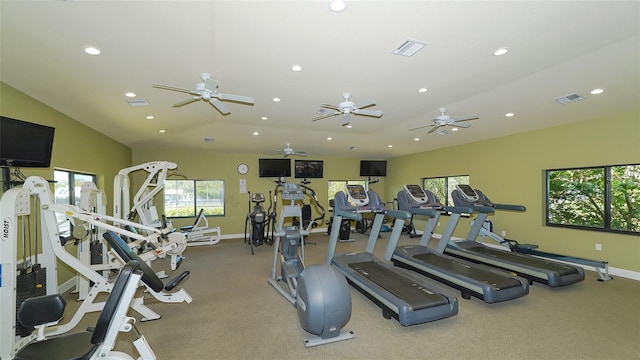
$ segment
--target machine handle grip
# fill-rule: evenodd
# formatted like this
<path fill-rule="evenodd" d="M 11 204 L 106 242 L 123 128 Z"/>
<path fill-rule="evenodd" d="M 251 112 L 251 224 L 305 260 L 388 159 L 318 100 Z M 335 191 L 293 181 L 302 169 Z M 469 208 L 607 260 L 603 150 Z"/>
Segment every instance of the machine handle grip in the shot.
<path fill-rule="evenodd" d="M 469 206 L 469 208 L 470 208 L 474 211 L 482 213 L 495 213 L 495 209 L 494 207 L 484 206 Z"/>
<path fill-rule="evenodd" d="M 411 210 L 410 212 L 414 214 L 424 215 L 430 217 L 435 217 L 436 213 L 436 211 L 432 209 L 416 208 L 411 208 Z"/>
<path fill-rule="evenodd" d="M 470 214 L 474 212 L 474 209 L 469 207 L 461 206 L 442 206 L 442 209 L 448 212 L 450 212 L 460 214 L 465 213 Z"/>
<path fill-rule="evenodd" d="M 341 217 L 356 221 L 361 221 L 362 219 L 362 214 L 360 213 L 356 213 L 349 211 L 342 210 L 338 208 L 334 208 L 334 214 L 338 216 L 343 216 Z"/>
<path fill-rule="evenodd" d="M 165 291 L 170 291 L 176 287 L 179 283 L 185 279 L 190 275 L 190 271 L 186 271 L 174 278 L 165 286 Z"/>

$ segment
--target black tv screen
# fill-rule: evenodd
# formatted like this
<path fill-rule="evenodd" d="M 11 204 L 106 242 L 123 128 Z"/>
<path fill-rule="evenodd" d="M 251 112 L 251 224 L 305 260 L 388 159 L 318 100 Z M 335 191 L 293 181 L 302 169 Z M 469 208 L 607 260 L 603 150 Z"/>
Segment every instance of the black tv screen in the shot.
<path fill-rule="evenodd" d="M 387 162 L 386 160 L 361 160 L 360 165 L 360 176 L 368 176 L 366 177 L 375 176 L 386 176 L 386 172 Z"/>
<path fill-rule="evenodd" d="M 29 167 L 43 167 L 48 168 L 50 165 L 55 128 L 0 116 L 0 166 Z"/>
<path fill-rule="evenodd" d="M 309 160 L 295 160 L 294 165 L 294 178 L 323 178 L 323 161 Z"/>
<path fill-rule="evenodd" d="M 291 177 L 291 159 L 259 159 L 259 177 Z"/>

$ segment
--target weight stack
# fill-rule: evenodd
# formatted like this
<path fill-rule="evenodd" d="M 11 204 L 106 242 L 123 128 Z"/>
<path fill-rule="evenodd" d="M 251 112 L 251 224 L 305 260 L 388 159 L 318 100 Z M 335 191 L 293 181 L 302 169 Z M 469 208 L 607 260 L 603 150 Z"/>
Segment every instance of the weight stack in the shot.
<path fill-rule="evenodd" d="M 34 329 L 32 326 L 28 328 L 22 325 L 17 319 L 17 314 L 22 302 L 28 298 L 39 296 L 46 295 L 46 269 L 42 268 L 38 264 L 29 269 L 20 269 L 17 277 L 16 286 L 16 336 L 25 337 L 31 334 Z"/>

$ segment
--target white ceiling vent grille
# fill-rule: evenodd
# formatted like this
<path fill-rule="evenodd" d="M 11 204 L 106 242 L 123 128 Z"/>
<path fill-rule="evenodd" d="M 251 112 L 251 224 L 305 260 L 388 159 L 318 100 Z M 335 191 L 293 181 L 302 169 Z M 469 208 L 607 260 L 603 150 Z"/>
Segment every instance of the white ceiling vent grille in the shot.
<path fill-rule="evenodd" d="M 585 99 L 579 95 L 574 93 L 575 94 L 572 94 L 557 98 L 554 100 L 559 103 L 564 105 L 582 100 Z"/>
<path fill-rule="evenodd" d="M 149 104 L 147 100 L 145 99 L 126 99 L 127 103 L 131 106 L 135 107 L 144 106 L 148 106 Z"/>
<path fill-rule="evenodd" d="M 410 39 L 406 39 L 402 44 L 392 51 L 393 54 L 407 57 L 411 57 L 425 46 L 426 46 L 426 42 Z"/>

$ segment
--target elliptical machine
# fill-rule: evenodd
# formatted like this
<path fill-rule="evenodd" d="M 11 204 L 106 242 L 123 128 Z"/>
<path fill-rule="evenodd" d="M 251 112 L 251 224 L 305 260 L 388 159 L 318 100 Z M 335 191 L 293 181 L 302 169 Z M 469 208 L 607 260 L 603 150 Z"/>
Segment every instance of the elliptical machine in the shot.
<path fill-rule="evenodd" d="M 264 244 L 272 245 L 274 240 L 269 238 L 269 228 L 272 218 L 272 214 L 268 214 L 261 204 L 265 201 L 265 197 L 263 193 L 249 193 L 249 210 L 245 220 L 245 235 L 244 242 L 250 245 L 252 255 L 254 255 L 254 247 L 260 246 Z M 252 210 L 251 206 L 252 202 L 254 205 Z"/>
<path fill-rule="evenodd" d="M 311 221 L 306 228 L 299 227 L 300 221 L 293 225 L 294 219 L 302 219 L 302 207 L 295 202 L 304 199 L 305 195 L 302 185 L 290 183 L 281 180 L 277 182 L 274 198 L 280 190 L 283 201 L 290 201 L 290 205 L 283 205 L 278 221 L 274 226 L 275 239 L 273 253 L 273 261 L 270 275 L 268 281 L 278 292 L 297 308 L 298 316 L 301 327 L 315 336 L 304 341 L 305 348 L 355 338 L 352 331 L 341 331 L 351 318 L 351 297 L 346 278 L 330 265 L 323 264 L 315 265 L 305 268 L 304 263 L 304 237 L 308 235 L 315 221 Z M 286 219 L 290 219 L 291 225 L 285 225 Z M 317 198 L 311 195 L 317 205 Z M 277 274 L 280 267 L 280 275 Z"/>

